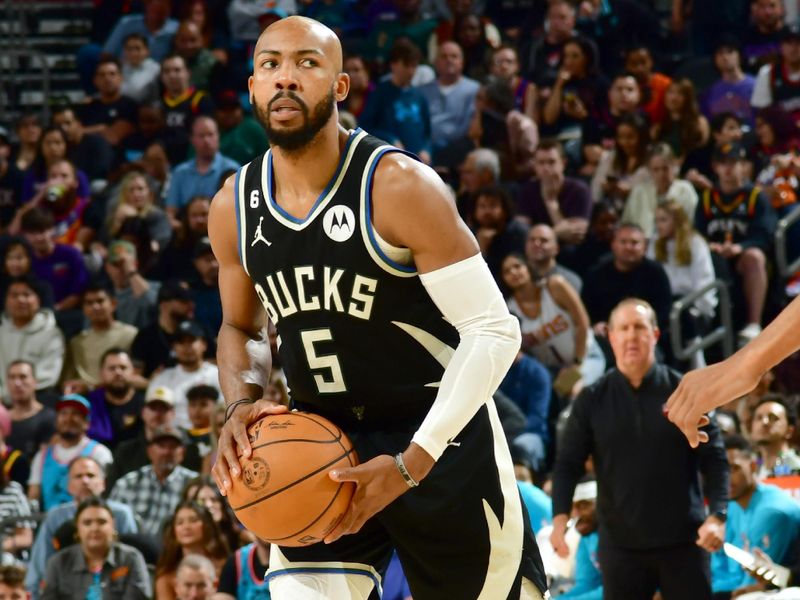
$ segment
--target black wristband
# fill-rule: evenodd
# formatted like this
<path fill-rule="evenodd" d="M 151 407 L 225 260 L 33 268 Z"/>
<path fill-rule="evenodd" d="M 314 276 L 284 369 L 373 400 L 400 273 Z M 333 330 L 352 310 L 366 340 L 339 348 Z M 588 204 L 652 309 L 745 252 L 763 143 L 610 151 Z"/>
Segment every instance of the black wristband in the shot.
<path fill-rule="evenodd" d="M 230 418 L 238 405 L 245 404 L 251 404 L 255 403 L 255 400 L 247 398 L 244 399 L 241 399 L 234 402 L 227 406 L 226 409 L 224 422 L 227 423 Z"/>

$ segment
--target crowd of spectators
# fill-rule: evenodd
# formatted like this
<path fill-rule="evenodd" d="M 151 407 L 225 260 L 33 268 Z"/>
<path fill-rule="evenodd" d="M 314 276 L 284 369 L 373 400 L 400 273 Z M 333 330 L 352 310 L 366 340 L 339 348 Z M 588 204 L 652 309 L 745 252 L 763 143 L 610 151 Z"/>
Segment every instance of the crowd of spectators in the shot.
<path fill-rule="evenodd" d="M 522 329 L 523 347 L 496 397 L 518 467 L 519 485 L 537 531 L 553 518 L 547 487 L 573 401 L 616 363 L 609 341 L 609 314 L 622 299 L 635 296 L 652 305 L 659 331 L 657 358 L 680 372 L 720 357 L 716 347 L 676 357 L 669 329 L 672 302 L 720 278 L 730 293 L 735 344 L 750 341 L 799 285 L 778 272 L 775 261 L 777 221 L 800 207 L 800 8 L 792 0 L 377 0 L 96 0 L 92 38 L 75 56 L 86 98 L 75 104 L 53 95 L 44 106 L 0 127 L 0 368 L 0 511 L 3 553 L 28 569 L 0 567 L 0 590 L 24 586 L 37 598 L 97 597 L 110 592 L 125 598 L 243 598 L 260 588 L 270 548 L 241 529 L 209 478 L 217 430 L 224 415 L 213 355 L 222 316 L 217 282 L 218 266 L 207 236 L 208 206 L 226 178 L 269 147 L 266 135 L 249 103 L 247 85 L 255 42 L 263 28 L 294 13 L 316 18 L 336 31 L 342 41 L 352 89 L 338 109 L 341 125 L 364 130 L 416 155 L 443 178 Z M 761 388 L 718 413 L 732 470 L 730 542 L 761 548 L 776 562 L 790 564 L 800 546 L 800 511 L 786 508 L 780 520 L 754 519 L 748 503 L 783 500 L 762 480 L 800 473 L 794 441 L 796 379 L 776 373 Z M 600 598 L 594 501 L 598 486 L 588 478 L 574 498 L 581 542 L 577 573 L 557 573 L 555 581 L 576 579 L 586 598 Z M 711 289 L 682 315 L 680 337 L 685 345 L 698 340 L 720 322 L 721 299 Z M 724 555 L 714 556 L 715 591 L 726 593 L 758 585 Z M 289 402 L 276 351 L 267 397 Z M 785 250 L 790 260 L 800 255 L 800 225 L 789 229 Z M 402 584 L 383 597 L 404 597 Z"/>

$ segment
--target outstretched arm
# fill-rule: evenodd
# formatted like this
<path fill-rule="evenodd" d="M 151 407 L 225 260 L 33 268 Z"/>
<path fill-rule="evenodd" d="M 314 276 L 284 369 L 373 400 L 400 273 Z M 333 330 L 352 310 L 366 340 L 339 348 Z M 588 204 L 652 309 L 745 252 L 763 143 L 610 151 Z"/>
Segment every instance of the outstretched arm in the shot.
<path fill-rule="evenodd" d="M 670 420 L 682 430 L 694 448 L 702 441 L 698 428 L 704 414 L 752 390 L 764 373 L 800 348 L 800 298 L 796 298 L 760 335 L 725 361 L 691 372 L 684 376 L 679 386 L 669 399 L 666 406 Z"/>
<path fill-rule="evenodd" d="M 247 341 L 259 339 L 261 330 L 266 324 L 266 315 L 250 279 L 241 264 L 237 248 L 238 242 L 235 218 L 234 178 L 231 176 L 212 202 L 209 215 L 209 236 L 214 253 L 219 263 L 219 287 L 223 312 L 223 317 L 217 343 L 217 358 L 220 386 L 227 405 L 242 399 L 258 400 L 252 404 L 240 404 L 234 410 L 231 417 L 220 432 L 217 457 L 212 473 L 223 495 L 231 486 L 231 477 L 239 477 L 240 467 L 236 447 L 240 448 L 244 457 L 249 457 L 251 450 L 246 431 L 247 426 L 263 414 L 283 412 L 287 409 L 261 398 L 266 381 L 256 383 L 245 381 L 243 374 L 252 368 L 246 348 Z M 263 373 L 269 373 L 271 365 L 262 365 Z"/>

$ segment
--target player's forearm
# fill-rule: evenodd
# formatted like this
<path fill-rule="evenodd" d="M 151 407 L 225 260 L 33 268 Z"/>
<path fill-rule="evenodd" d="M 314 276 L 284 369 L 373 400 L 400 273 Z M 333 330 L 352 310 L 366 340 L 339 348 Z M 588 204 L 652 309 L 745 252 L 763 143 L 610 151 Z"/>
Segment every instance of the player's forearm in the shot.
<path fill-rule="evenodd" d="M 217 347 L 217 360 L 220 386 L 226 403 L 230 403 L 243 398 L 257 399 L 261 398 L 266 380 L 260 384 L 247 381 L 243 374 L 253 369 L 246 348 L 247 342 L 258 338 L 251 334 L 228 324 L 223 323 L 218 336 Z M 269 375 L 270 365 L 263 365 L 263 372 Z"/>
<path fill-rule="evenodd" d="M 800 296 L 789 304 L 759 336 L 737 353 L 742 363 L 747 366 L 756 370 L 759 375 L 764 373 L 800 348 L 800 337 L 797 332 L 800 327 Z"/>
<path fill-rule="evenodd" d="M 443 375 L 437 397 L 413 440 L 435 460 L 439 458 L 447 446 L 460 432 L 494 393 L 513 362 L 522 343 L 518 320 L 509 314 L 507 306 L 480 254 L 467 259 L 421 276 L 422 283 L 443 315 L 459 331 L 460 341 Z"/>

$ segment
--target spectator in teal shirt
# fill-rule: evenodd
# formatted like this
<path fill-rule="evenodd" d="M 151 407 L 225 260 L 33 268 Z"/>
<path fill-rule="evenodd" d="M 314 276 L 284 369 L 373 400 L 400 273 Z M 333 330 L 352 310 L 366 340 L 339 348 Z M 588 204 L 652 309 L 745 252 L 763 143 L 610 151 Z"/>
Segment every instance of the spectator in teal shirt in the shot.
<path fill-rule="evenodd" d="M 405 39 L 399 39 L 393 47 L 389 58 L 391 73 L 389 79 L 380 82 L 370 95 L 358 124 L 369 133 L 405 150 L 418 155 L 423 162 L 430 165 L 431 157 L 431 125 L 429 107 L 427 101 L 421 92 L 410 84 L 421 58 L 421 52 L 414 44 Z"/>
<path fill-rule="evenodd" d="M 775 486 L 759 483 L 756 478 L 757 464 L 756 457 L 749 443 L 740 435 L 731 435 L 724 441 L 730 466 L 730 497 L 725 538 L 726 542 L 750 552 L 755 548 L 759 548 L 775 562 L 781 564 L 794 564 L 794 541 L 800 534 L 800 505 L 787 493 Z M 722 550 L 712 555 L 712 589 L 717 599 L 723 597 L 717 593 L 732 592 L 740 593 L 762 590 L 763 586 L 747 574 L 739 564 L 731 559 Z"/>
<path fill-rule="evenodd" d="M 567 600 L 602 600 L 603 596 L 602 576 L 599 569 L 598 554 L 598 538 L 596 515 L 597 484 L 595 480 L 587 478 L 577 485 L 573 498 L 573 514 L 577 519 L 575 526 L 581 537 L 576 553 L 575 576 L 575 585 L 567 592 L 558 597 Z"/>

